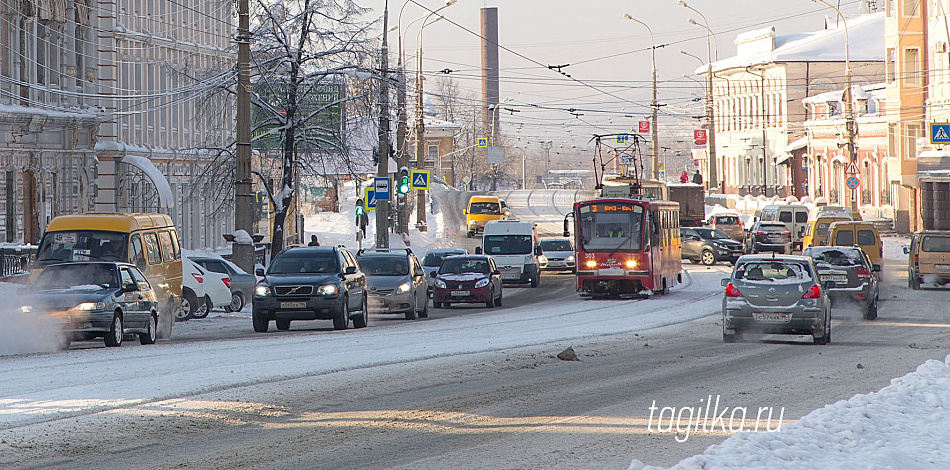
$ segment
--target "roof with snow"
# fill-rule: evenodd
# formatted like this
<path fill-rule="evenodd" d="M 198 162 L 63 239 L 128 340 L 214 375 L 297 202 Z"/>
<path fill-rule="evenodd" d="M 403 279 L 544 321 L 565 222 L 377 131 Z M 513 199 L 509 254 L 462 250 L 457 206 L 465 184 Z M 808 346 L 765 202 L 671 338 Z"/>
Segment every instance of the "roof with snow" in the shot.
<path fill-rule="evenodd" d="M 714 70 L 723 70 L 773 62 L 844 62 L 846 41 L 850 49 L 850 62 L 884 61 L 884 13 L 880 12 L 847 19 L 847 42 L 844 24 L 815 32 L 774 35 L 774 28 L 760 29 L 739 34 L 735 42 L 739 53 L 735 56 L 712 63 Z M 705 74 L 708 70 L 708 64 L 696 69 L 696 74 Z"/>

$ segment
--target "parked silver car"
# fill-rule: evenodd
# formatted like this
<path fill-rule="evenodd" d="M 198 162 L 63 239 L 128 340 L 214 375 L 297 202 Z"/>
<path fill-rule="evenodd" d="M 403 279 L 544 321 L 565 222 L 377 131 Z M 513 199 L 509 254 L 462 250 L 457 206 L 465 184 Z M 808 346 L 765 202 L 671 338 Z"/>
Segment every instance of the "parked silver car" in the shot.
<path fill-rule="evenodd" d="M 832 280 L 822 285 L 814 262 L 809 256 L 774 255 L 746 255 L 738 258 L 730 278 L 721 280 L 725 289 L 722 305 L 723 322 L 722 329 L 724 342 L 731 343 L 741 340 L 744 332 L 774 334 L 812 335 L 816 344 L 828 344 L 831 340 L 831 310 L 827 290 L 836 286 Z"/>

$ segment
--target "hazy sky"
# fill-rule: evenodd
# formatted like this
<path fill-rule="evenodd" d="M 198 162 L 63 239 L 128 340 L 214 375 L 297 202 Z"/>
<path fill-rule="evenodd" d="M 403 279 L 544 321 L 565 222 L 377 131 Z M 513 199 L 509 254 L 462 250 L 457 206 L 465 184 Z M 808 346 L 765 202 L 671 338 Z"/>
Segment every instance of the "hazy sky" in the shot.
<path fill-rule="evenodd" d="M 503 113 L 504 132 L 531 144 L 543 140 L 553 140 L 559 145 L 585 146 L 592 135 L 629 131 L 649 114 L 651 83 L 650 36 L 645 27 L 623 17 L 625 12 L 651 26 L 657 45 L 666 45 L 656 51 L 659 102 L 665 103 L 660 118 L 661 146 L 676 147 L 674 130 L 682 136 L 700 123 L 689 116 L 702 114 L 702 102 L 690 101 L 704 94 L 693 71 L 703 63 L 680 53 L 682 49 L 706 61 L 706 29 L 687 22 L 690 17 L 702 23 L 700 16 L 670 0 L 460 0 L 440 12 L 459 26 L 442 19 L 424 29 L 424 71 L 430 80 L 446 67 L 463 88 L 480 96 L 479 9 L 488 5 L 499 8 L 499 43 L 531 61 L 505 50 L 500 51 L 501 97 L 507 107 L 521 110 L 516 114 Z M 826 16 L 834 18 L 834 11 L 808 0 L 687 0 L 688 4 L 705 15 L 715 35 L 720 59 L 735 55 L 734 39 L 739 32 L 774 26 L 778 35 L 822 29 Z M 396 0 L 390 2 L 390 25 L 397 24 L 400 8 L 405 4 L 402 20 L 406 56 L 415 56 L 419 20 L 407 28 L 407 24 L 427 12 L 417 4 L 437 9 L 445 0 Z M 864 2 L 857 0 L 831 0 L 847 16 L 857 15 Z M 581 82 L 571 80 L 538 64 L 549 65 L 572 64 L 562 70 Z M 365 0 L 361 3 L 382 13 L 383 0 Z M 389 33 L 391 51 L 397 51 L 397 33 Z M 565 110 L 572 108 L 579 110 L 577 118 Z M 540 109 L 532 104 L 556 109 Z"/>

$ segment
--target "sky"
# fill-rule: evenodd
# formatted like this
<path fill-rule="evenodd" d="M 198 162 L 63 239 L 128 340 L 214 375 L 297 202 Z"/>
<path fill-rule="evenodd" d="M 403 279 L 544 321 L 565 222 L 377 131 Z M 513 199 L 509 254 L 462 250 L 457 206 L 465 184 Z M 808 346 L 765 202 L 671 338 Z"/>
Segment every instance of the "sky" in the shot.
<path fill-rule="evenodd" d="M 692 116 L 701 116 L 704 88 L 692 72 L 707 59 L 707 36 L 705 28 L 688 23 L 691 18 L 702 24 L 702 17 L 670 0 L 494 0 L 461 0 L 440 12 L 447 18 L 425 27 L 423 39 L 423 68 L 428 78 L 439 75 L 438 70 L 449 69 L 462 88 L 480 96 L 479 10 L 485 6 L 498 7 L 500 46 L 511 50 L 500 50 L 502 105 L 521 112 L 502 114 L 504 132 L 531 145 L 542 140 L 553 140 L 557 146 L 585 146 L 594 134 L 627 133 L 650 114 L 651 75 L 650 36 L 645 26 L 623 18 L 626 12 L 651 27 L 657 47 L 658 100 L 662 104 L 659 127 L 662 146 L 684 148 L 688 144 L 675 141 L 688 138 L 700 122 Z M 835 11 L 808 0 L 688 0 L 688 5 L 704 14 L 714 35 L 714 57 L 725 58 L 735 54 L 734 38 L 740 32 L 774 26 L 778 35 L 824 29 L 826 16 L 834 21 Z M 400 9 L 405 5 L 402 17 L 403 44 L 406 56 L 416 55 L 419 22 L 408 24 L 427 12 L 420 5 L 435 9 L 444 4 L 443 0 L 395 0 L 390 3 L 390 26 L 398 23 Z M 830 0 L 847 16 L 857 16 L 865 2 L 861 0 Z M 360 3 L 381 17 L 384 0 L 364 0 Z M 398 35 L 395 31 L 388 36 L 393 53 L 398 49 Z M 560 70 L 577 80 L 572 80 L 545 66 L 571 64 Z M 680 54 L 681 49 L 697 57 Z"/>

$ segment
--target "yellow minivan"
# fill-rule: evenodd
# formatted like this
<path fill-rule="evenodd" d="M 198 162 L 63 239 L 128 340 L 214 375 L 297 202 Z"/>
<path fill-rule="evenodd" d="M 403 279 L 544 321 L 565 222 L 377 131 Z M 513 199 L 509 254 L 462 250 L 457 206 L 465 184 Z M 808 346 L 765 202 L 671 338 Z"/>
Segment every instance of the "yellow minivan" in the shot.
<path fill-rule="evenodd" d="M 880 265 L 883 254 L 883 247 L 881 239 L 875 226 L 869 222 L 855 221 L 842 221 L 833 223 L 829 226 L 828 233 L 828 245 L 833 246 L 859 246 L 871 260 L 872 264 Z"/>
<path fill-rule="evenodd" d="M 904 253 L 908 255 L 908 286 L 915 290 L 920 289 L 921 283 L 933 283 L 937 285 L 944 285 L 950 283 L 950 231 L 943 231 L 930 230 L 916 232 L 912 237 L 910 247 L 904 249 Z"/>
<path fill-rule="evenodd" d="M 477 195 L 470 198 L 467 208 L 463 212 L 466 217 L 467 235 L 470 238 L 483 231 L 486 223 L 492 220 L 503 220 L 507 217 L 503 213 L 501 201 L 498 197 Z"/>
<path fill-rule="evenodd" d="M 830 225 L 835 222 L 843 222 L 853 220 L 849 217 L 841 216 L 832 216 L 820 215 L 816 218 L 807 222 L 803 236 L 803 249 L 813 246 L 818 246 L 827 245 L 827 238 Z"/>
<path fill-rule="evenodd" d="M 116 213 L 112 214 L 82 214 L 57 216 L 50 222 L 40 242 L 30 281 L 32 282 L 43 268 L 52 264 L 83 261 L 118 261 L 131 263 L 138 266 L 155 288 L 159 298 L 159 333 L 168 338 L 174 310 L 179 304 L 182 293 L 182 257 L 177 230 L 169 215 L 153 213 Z"/>

